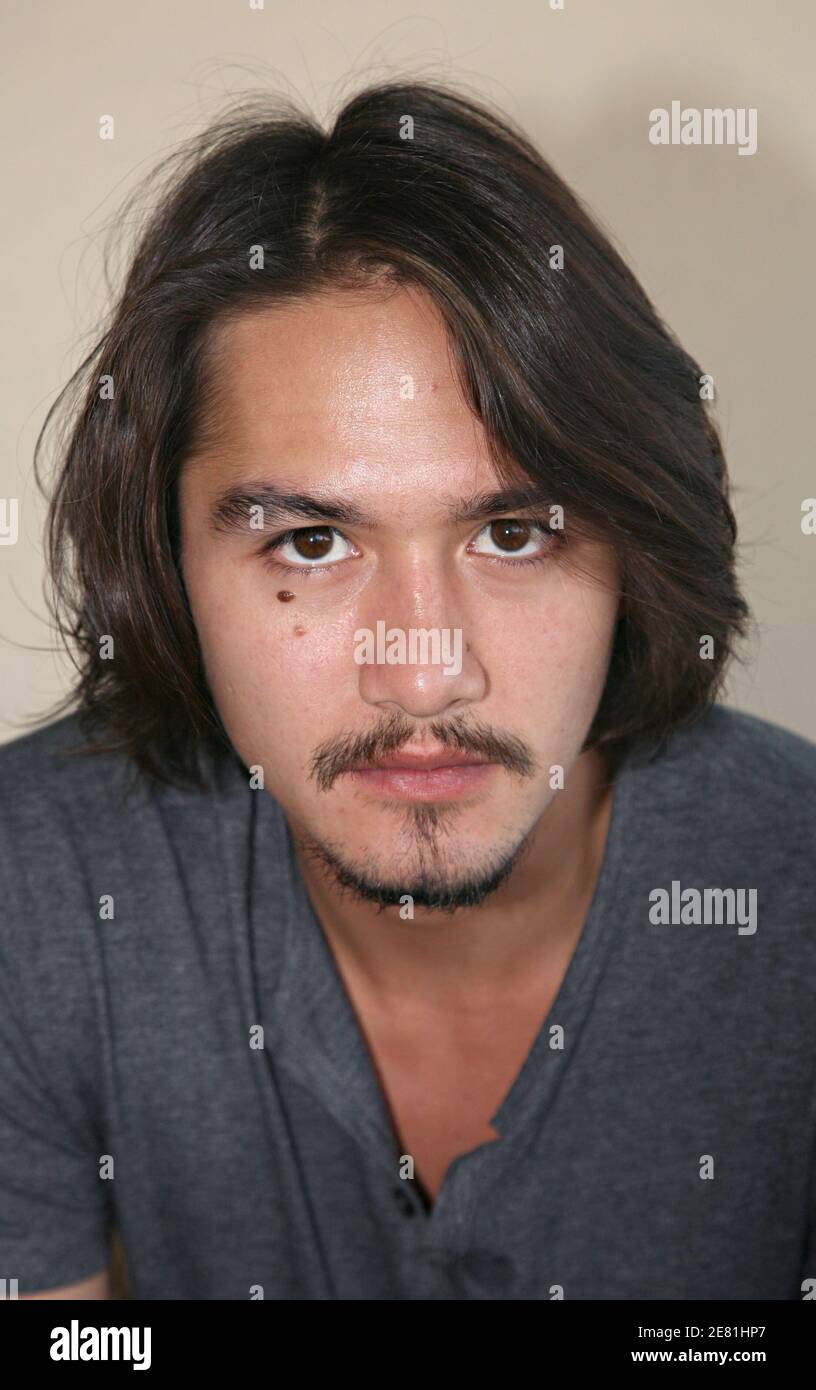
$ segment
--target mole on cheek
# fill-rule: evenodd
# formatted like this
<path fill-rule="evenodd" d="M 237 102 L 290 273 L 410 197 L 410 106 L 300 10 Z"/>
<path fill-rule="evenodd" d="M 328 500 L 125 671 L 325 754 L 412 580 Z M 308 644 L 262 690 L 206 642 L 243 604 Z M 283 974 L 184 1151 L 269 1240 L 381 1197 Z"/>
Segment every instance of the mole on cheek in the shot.
<path fill-rule="evenodd" d="M 277 593 L 278 600 L 282 602 L 291 602 L 296 596 L 292 591 L 282 590 Z"/>
<path fill-rule="evenodd" d="M 305 635 L 307 630 L 300 626 L 295 626 L 293 630 L 294 634 L 299 637 Z"/>

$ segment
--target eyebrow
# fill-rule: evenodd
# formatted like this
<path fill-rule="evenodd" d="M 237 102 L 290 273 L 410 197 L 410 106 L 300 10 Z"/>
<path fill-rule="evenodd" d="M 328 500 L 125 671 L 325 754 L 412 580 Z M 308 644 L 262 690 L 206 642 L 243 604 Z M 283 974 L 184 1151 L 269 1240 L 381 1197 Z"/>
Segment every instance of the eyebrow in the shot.
<path fill-rule="evenodd" d="M 211 509 L 211 521 L 214 529 L 220 533 L 235 533 L 247 529 L 255 508 L 260 508 L 265 527 L 296 518 L 312 521 L 336 522 L 373 530 L 379 521 L 345 498 L 321 492 L 313 493 L 283 489 L 268 483 L 252 483 L 231 487 L 217 497 Z M 481 492 L 452 504 L 447 508 L 447 520 L 454 524 L 462 524 L 497 515 L 551 505 L 551 501 L 540 486 L 532 484 L 524 487 Z"/>
<path fill-rule="evenodd" d="M 267 483 L 230 487 L 217 498 L 211 510 L 212 525 L 220 532 L 231 532 L 243 530 L 248 526 L 254 508 L 261 508 L 265 526 L 296 517 L 312 520 L 338 521 L 368 528 L 374 524 L 356 505 L 345 499 L 324 493 L 312 493 L 286 490 Z"/>
<path fill-rule="evenodd" d="M 535 507 L 540 508 L 551 505 L 550 493 L 543 486 L 532 483 L 515 488 L 481 492 L 468 499 L 463 499 L 456 505 L 449 509 L 449 520 L 455 523 L 462 523 L 480 520 L 501 513 L 525 511 Z"/>

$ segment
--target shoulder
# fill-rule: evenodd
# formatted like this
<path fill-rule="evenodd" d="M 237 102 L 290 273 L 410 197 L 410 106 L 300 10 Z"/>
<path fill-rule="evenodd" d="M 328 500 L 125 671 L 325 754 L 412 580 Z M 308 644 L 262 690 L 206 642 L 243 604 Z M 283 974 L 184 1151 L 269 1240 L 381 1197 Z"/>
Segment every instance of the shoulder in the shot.
<path fill-rule="evenodd" d="M 714 704 L 698 725 L 677 736 L 699 755 L 715 762 L 719 768 L 744 782 L 756 781 L 770 774 L 775 778 L 784 778 L 802 788 L 816 788 L 816 743 L 777 724 L 746 712 Z"/>
<path fill-rule="evenodd" d="M 781 817 L 790 821 L 806 820 L 812 825 L 816 790 L 816 743 L 777 724 L 745 712 L 715 704 L 695 723 L 674 732 L 661 755 L 648 764 L 657 780 L 692 800 L 695 793 L 721 808 L 736 807 L 760 817 Z"/>
<path fill-rule="evenodd" d="M 89 920 L 89 867 L 109 854 L 112 835 L 117 833 L 130 777 L 128 760 L 105 755 L 83 756 L 76 752 L 86 741 L 76 715 L 71 715 L 0 746 L 0 892 L 4 906 L 0 928 L 0 940 L 12 959 L 17 949 L 30 960 L 66 952 L 76 925 Z"/>
<path fill-rule="evenodd" d="M 150 895 L 160 893 L 174 865 L 174 837 L 183 836 L 186 843 L 204 845 L 212 816 L 212 799 L 202 792 L 155 783 L 141 776 L 133 760 L 123 754 L 82 751 L 89 743 L 75 713 L 0 746 L 0 898 L 6 905 L 0 930 L 6 942 L 19 935 L 30 950 L 41 936 L 44 946 L 76 939 L 78 929 L 86 934 L 98 911 L 100 893 L 125 890 L 141 893 L 147 908 Z"/>
<path fill-rule="evenodd" d="M 127 758 L 110 754 L 84 754 L 77 751 L 89 742 L 81 729 L 77 714 L 73 714 L 0 745 L 0 818 L 13 825 L 33 812 L 49 813 L 62 806 L 74 808 L 89 801 L 99 808 L 101 801 L 111 800 L 124 792 L 132 778 L 132 766 Z"/>
<path fill-rule="evenodd" d="M 90 742 L 76 713 L 0 746 L 0 893 L 42 909 L 37 916 L 60 909 L 63 916 L 95 901 L 102 881 L 139 893 L 148 909 L 150 895 L 160 895 L 185 864 L 199 870 L 217 848 L 219 823 L 235 823 L 239 835 L 253 798 L 237 759 L 220 763 L 201 757 L 202 786 L 179 786 L 143 777 L 133 759 L 123 753 L 102 751 L 100 744 Z"/>
<path fill-rule="evenodd" d="M 107 988 L 104 975 L 115 955 L 118 966 L 165 934 L 168 921 L 181 920 L 194 885 L 217 890 L 222 851 L 222 826 L 235 824 L 234 839 L 240 840 L 252 796 L 239 779 L 227 777 L 210 792 L 158 784 L 141 777 L 132 759 L 123 754 L 78 751 L 88 743 L 77 715 L 69 716 L 0 746 L 0 995 L 4 987 L 34 1017 L 47 1016 L 49 1029 L 63 1026 L 75 1035 Z"/>
<path fill-rule="evenodd" d="M 636 836 L 640 857 L 650 865 L 657 859 L 670 877 L 694 874 L 701 882 L 754 885 L 785 917 L 807 925 L 814 940 L 811 877 L 816 851 L 816 745 L 810 740 L 756 716 L 715 704 L 697 722 L 677 729 L 661 748 L 632 757 L 624 777 L 637 826 Z"/>
<path fill-rule="evenodd" d="M 0 828 L 13 836 L 40 826 L 44 834 L 55 831 L 61 822 L 82 830 L 84 839 L 91 842 L 96 832 L 137 826 L 152 811 L 183 809 L 191 814 L 206 798 L 232 795 L 241 779 L 236 776 L 236 763 L 220 765 L 202 758 L 203 787 L 177 786 L 143 776 L 132 758 L 121 752 L 107 751 L 84 730 L 77 712 L 0 745 Z"/>

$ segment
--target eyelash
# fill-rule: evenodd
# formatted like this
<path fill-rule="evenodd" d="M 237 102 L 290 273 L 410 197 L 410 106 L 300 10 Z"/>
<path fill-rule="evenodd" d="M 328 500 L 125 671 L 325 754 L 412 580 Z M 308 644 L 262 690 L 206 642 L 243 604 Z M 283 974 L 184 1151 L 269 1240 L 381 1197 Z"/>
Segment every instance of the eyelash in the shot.
<path fill-rule="evenodd" d="M 302 532 L 317 529 L 325 530 L 337 535 L 343 535 L 337 528 L 332 526 L 291 528 L 268 539 L 258 552 L 267 568 L 289 575 L 294 573 L 299 576 L 321 574 L 338 567 L 339 562 L 322 565 L 290 565 L 272 558 L 276 552 Z M 564 545 L 567 540 L 562 529 L 551 529 L 547 519 L 532 517 L 522 519 L 532 526 L 538 527 L 545 536 L 549 536 L 551 543 L 538 555 L 518 558 L 483 555 L 479 558 L 498 563 L 504 567 L 518 568 L 543 564 L 550 560 L 553 549 Z M 477 532 L 477 536 L 490 525 L 522 518 L 504 517 L 487 523 Z"/>

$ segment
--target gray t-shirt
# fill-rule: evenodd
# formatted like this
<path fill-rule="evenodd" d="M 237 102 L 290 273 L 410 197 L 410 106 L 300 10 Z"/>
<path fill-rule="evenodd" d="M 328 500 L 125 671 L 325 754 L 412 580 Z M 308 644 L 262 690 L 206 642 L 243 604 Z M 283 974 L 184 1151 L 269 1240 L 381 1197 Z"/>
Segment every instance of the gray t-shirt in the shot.
<path fill-rule="evenodd" d="M 627 761 L 617 777 L 606 849 L 591 908 L 564 981 L 517 1078 L 492 1121 L 501 1136 L 454 1161 L 430 1214 L 407 1177 L 365 1043 L 298 873 L 281 810 L 236 761 L 221 768 L 207 793 L 143 786 L 124 798 L 131 770 L 123 758 L 54 758 L 79 735 L 72 717 L 0 748 L 0 1277 L 18 1278 L 19 1293 L 78 1281 L 107 1263 L 110 1222 L 119 1226 L 135 1297 L 147 1299 L 801 1299 L 815 1275 L 816 985 L 816 745 L 763 721 L 715 706 L 700 724 L 675 736 L 658 758 Z"/>

